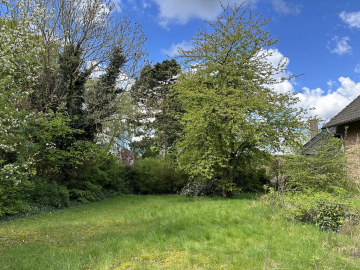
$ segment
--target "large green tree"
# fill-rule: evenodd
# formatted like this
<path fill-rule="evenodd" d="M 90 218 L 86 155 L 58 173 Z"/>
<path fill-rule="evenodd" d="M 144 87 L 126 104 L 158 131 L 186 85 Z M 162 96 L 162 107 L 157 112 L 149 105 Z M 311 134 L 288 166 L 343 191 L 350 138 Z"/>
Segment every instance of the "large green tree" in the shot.
<path fill-rule="evenodd" d="M 156 63 L 154 66 L 146 65 L 141 72 L 140 76 L 135 82 L 131 89 L 132 99 L 135 106 L 139 107 L 138 114 L 134 117 L 135 121 L 131 121 L 136 125 L 137 135 L 143 136 L 143 140 L 133 143 L 133 147 L 147 149 L 151 146 L 161 145 L 161 150 L 153 152 L 161 152 L 164 158 L 168 150 L 179 137 L 181 130 L 178 119 L 175 116 L 181 112 L 181 108 L 176 100 L 174 95 L 173 86 L 176 82 L 176 78 L 179 74 L 181 70 L 180 66 L 174 58 L 170 60 L 165 60 L 160 63 Z"/>
<path fill-rule="evenodd" d="M 293 106 L 299 101 L 293 93 L 279 93 L 274 90 L 274 85 L 290 78 L 275 79 L 285 72 L 286 64 L 286 59 L 281 60 L 278 64 L 274 65 L 268 61 L 274 50 L 266 49 L 277 43 L 278 39 L 272 37 L 265 27 L 270 21 L 257 14 L 252 14 L 250 8 L 243 5 L 237 6 L 223 6 L 223 12 L 214 22 L 207 22 L 207 27 L 202 28 L 192 39 L 192 50 L 179 49 L 179 57 L 183 58 L 187 68 L 186 72 L 182 74 L 174 86 L 182 106 L 185 111 L 182 120 L 185 126 L 181 140 L 178 144 L 181 166 L 194 177 L 201 177 L 210 178 L 216 175 L 221 177 L 223 196 L 227 197 L 231 196 L 234 186 L 233 182 L 235 170 L 240 166 L 245 157 L 263 159 L 262 153 L 271 153 L 275 151 L 280 151 L 285 147 L 295 143 L 305 125 L 302 120 L 304 116 L 304 110 Z"/>

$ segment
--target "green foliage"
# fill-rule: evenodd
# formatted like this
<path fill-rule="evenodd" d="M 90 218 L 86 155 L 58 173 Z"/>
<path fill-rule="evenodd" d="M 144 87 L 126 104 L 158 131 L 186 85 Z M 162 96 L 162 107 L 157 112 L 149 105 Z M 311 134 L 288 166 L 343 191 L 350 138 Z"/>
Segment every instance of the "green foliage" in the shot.
<path fill-rule="evenodd" d="M 310 155 L 298 155 L 287 157 L 283 170 L 287 182 L 288 188 L 298 190 L 304 190 L 310 188 L 319 191 L 331 192 L 333 187 L 340 187 L 349 189 L 349 182 L 347 178 L 346 167 L 346 158 L 342 150 L 342 140 L 330 136 L 325 136 L 318 146 L 314 148 L 314 154 Z"/>
<path fill-rule="evenodd" d="M 143 194 L 169 194 L 178 192 L 185 184 L 187 181 L 187 175 L 179 169 L 177 165 L 173 159 L 169 156 L 165 158 L 149 158 L 141 159 L 136 162 L 134 166 L 137 176 L 135 179 L 135 183 L 132 183 L 133 192 Z"/>
<path fill-rule="evenodd" d="M 85 94 L 87 107 L 88 121 L 98 124 L 96 126 L 97 132 L 103 132 L 103 121 L 108 118 L 119 112 L 119 96 L 124 92 L 123 86 L 118 87 L 117 82 L 122 69 L 126 62 L 126 59 L 121 48 L 117 46 L 113 48 L 110 54 L 109 62 L 102 75 L 98 78 L 94 78 L 88 82 L 86 86 L 87 90 Z"/>
<path fill-rule="evenodd" d="M 72 194 L 77 196 L 84 197 L 80 199 L 81 201 L 85 200 L 90 201 L 96 200 L 101 197 L 110 190 L 116 194 L 126 194 L 130 192 L 130 188 L 126 176 L 126 171 L 128 166 L 122 163 L 119 158 L 107 152 L 102 149 L 98 149 L 96 157 L 92 160 L 90 166 L 86 165 L 84 172 L 85 176 L 83 180 L 81 185 L 83 190 L 87 192 L 82 193 L 78 190 L 72 189 Z"/>
<path fill-rule="evenodd" d="M 242 10 L 243 5 L 233 7 L 223 7 L 223 13 L 213 22 L 207 22 L 209 27 L 203 28 L 192 39 L 192 50 L 180 50 L 180 57 L 184 57 L 189 71 L 181 75 L 174 87 L 184 111 L 182 122 L 185 126 L 180 141 L 177 145 L 180 156 L 180 163 L 186 172 L 195 178 L 199 177 L 211 179 L 220 172 L 223 183 L 223 197 L 231 196 L 231 192 L 234 174 L 238 166 L 242 167 L 244 156 L 257 160 L 262 158 L 259 152 L 272 152 L 297 143 L 296 139 L 302 136 L 301 130 L 306 126 L 303 121 L 304 109 L 298 109 L 294 105 L 300 100 L 292 93 L 279 93 L 273 90 L 273 85 L 283 82 L 286 78 L 276 79 L 277 74 L 285 72 L 286 59 L 282 59 L 277 65 L 272 65 L 269 61 L 269 57 L 273 56 L 274 50 L 266 48 L 277 43 L 277 39 L 273 38 L 265 28 L 269 20 L 264 18 L 257 14 L 253 15 L 248 7 Z"/>
<path fill-rule="evenodd" d="M 48 2 L 30 3 L 26 1 L 17 1 L 16 5 L 9 6 L 0 20 L 0 64 L 2 70 L 0 76 L 0 215 L 13 214 L 25 208 L 25 202 L 30 195 L 29 203 L 58 207 L 67 206 L 69 202 L 68 189 L 71 197 L 83 201 L 92 201 L 108 193 L 127 193 L 128 187 L 122 177 L 123 167 L 119 162 L 109 157 L 108 149 L 102 151 L 95 143 L 97 132 L 102 130 L 104 119 L 115 115 L 119 110 L 118 95 L 124 91 L 118 87 L 120 72 L 133 77 L 144 54 L 142 47 L 144 39 L 140 25 L 132 28 L 131 21 L 125 14 L 122 18 L 126 21 L 112 25 L 116 17 L 110 16 L 112 7 L 104 11 L 102 6 L 97 2 L 83 10 L 80 15 L 87 20 L 80 23 L 78 9 L 72 9 L 65 3 Z M 94 87 L 87 89 L 90 76 L 95 68 L 104 67 L 105 73 L 95 80 Z M 92 93 L 93 103 L 85 99 L 86 93 Z M 71 18 L 78 18 L 74 23 L 67 24 Z M 123 36 L 130 29 L 135 30 L 134 36 L 129 32 Z M 60 45 L 58 36 L 64 38 Z M 8 3 L 2 0 L 1 5 Z M 31 192 L 31 186 L 36 189 Z"/>
<path fill-rule="evenodd" d="M 79 164 L 77 177 L 68 182 L 68 186 L 70 194 L 70 197 L 84 202 L 97 201 L 109 193 L 118 194 L 125 194 L 129 193 L 130 189 L 125 177 L 126 171 L 126 165 L 122 164 L 121 160 L 117 157 L 103 149 L 102 149 L 95 145 L 91 150 L 91 155 L 88 155 L 86 160 L 81 164 Z"/>
<path fill-rule="evenodd" d="M 207 179 L 202 181 L 198 181 L 196 180 L 188 182 L 181 190 L 179 194 L 191 197 L 202 196 L 206 196 L 210 197 L 221 196 L 221 190 L 219 189 L 220 183 L 219 179 L 215 178 L 213 179 Z"/>
<path fill-rule="evenodd" d="M 180 65 L 173 59 L 170 60 L 165 60 L 161 63 L 157 63 L 153 66 L 147 65 L 142 69 L 140 76 L 131 88 L 131 94 L 134 106 L 139 107 L 139 111 L 135 117 L 136 120 L 131 122 L 136 129 L 136 135 L 144 137 L 141 141 L 132 142 L 132 146 L 142 155 L 155 157 L 157 153 L 162 153 L 162 156 L 166 156 L 168 149 L 171 150 L 172 147 L 179 138 L 182 129 L 178 120 L 175 116 L 181 114 L 181 104 L 175 98 L 172 84 L 176 83 L 176 77 L 181 71 Z M 149 118 L 155 118 L 151 122 Z"/>
<path fill-rule="evenodd" d="M 12 164 L 8 164 L 3 167 L 0 171 L 0 217 L 4 215 L 12 215 L 22 211 L 27 210 L 26 201 L 30 193 L 33 188 L 33 185 L 28 179 L 27 167 L 25 165 L 21 166 Z"/>
<path fill-rule="evenodd" d="M 345 222 L 351 218 L 357 218 L 356 213 L 352 209 L 350 202 L 348 199 L 348 194 L 345 190 L 338 188 L 335 193 L 318 192 L 313 190 L 307 190 L 306 192 L 290 194 L 277 198 L 279 204 L 282 208 L 282 215 L 283 217 L 304 222 L 309 222 L 314 224 L 323 230 L 338 230 Z"/>
<path fill-rule="evenodd" d="M 56 182 L 51 182 L 45 178 L 33 177 L 30 181 L 34 184 L 34 188 L 30 196 L 30 201 L 36 205 L 41 207 L 46 206 L 52 206 L 56 208 L 68 207 L 70 204 L 69 196 L 69 192 L 65 186 L 58 185 Z"/>
<path fill-rule="evenodd" d="M 239 170 L 234 178 L 234 182 L 238 188 L 239 187 L 244 192 L 262 192 L 264 184 L 267 184 L 270 180 L 265 168 L 262 168 L 250 170 L 245 170 L 241 167 L 240 166 Z"/>
<path fill-rule="evenodd" d="M 71 119 L 60 113 L 52 114 L 47 114 L 46 118 L 40 118 L 37 122 L 36 130 L 34 132 L 33 139 L 35 142 L 36 149 L 35 147 L 36 155 L 33 156 L 34 162 L 33 166 L 38 176 L 43 176 L 53 180 L 62 185 L 66 185 L 74 178 L 81 177 L 83 167 L 88 161 L 92 159 L 95 154 L 97 146 L 90 141 L 75 140 L 74 137 L 77 134 L 82 133 L 82 130 L 73 129 L 71 126 Z"/>

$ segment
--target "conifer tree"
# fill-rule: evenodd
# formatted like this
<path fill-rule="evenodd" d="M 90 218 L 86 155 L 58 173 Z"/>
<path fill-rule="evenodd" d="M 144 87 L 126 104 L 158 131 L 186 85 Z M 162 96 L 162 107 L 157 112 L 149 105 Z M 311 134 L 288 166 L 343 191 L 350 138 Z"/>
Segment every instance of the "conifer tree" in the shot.
<path fill-rule="evenodd" d="M 145 136 L 141 141 L 132 143 L 133 147 L 144 148 L 148 148 L 157 144 L 161 145 L 161 149 L 155 152 L 161 153 L 164 158 L 166 156 L 169 146 L 173 145 L 180 135 L 181 129 L 178 121 L 175 117 L 175 114 L 181 112 L 181 108 L 174 98 L 173 86 L 176 82 L 176 77 L 180 72 L 180 66 L 174 58 L 170 60 L 165 60 L 161 63 L 156 63 L 152 68 L 149 64 L 143 68 L 140 76 L 132 88 L 132 98 L 135 106 L 139 106 L 139 112 L 134 123 L 137 127 L 137 135 Z"/>

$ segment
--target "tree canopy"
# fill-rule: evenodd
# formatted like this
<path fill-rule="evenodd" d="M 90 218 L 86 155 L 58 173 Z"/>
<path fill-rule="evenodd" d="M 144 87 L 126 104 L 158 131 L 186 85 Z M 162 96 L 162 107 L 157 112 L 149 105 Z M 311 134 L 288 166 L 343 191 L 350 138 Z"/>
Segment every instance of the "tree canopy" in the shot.
<path fill-rule="evenodd" d="M 187 69 L 179 78 L 174 87 L 185 113 L 182 118 L 184 128 L 181 139 L 178 145 L 181 166 L 195 178 L 200 177 L 210 178 L 216 176 L 221 177 L 223 197 L 231 196 L 234 187 L 233 180 L 236 169 L 244 160 L 244 156 L 254 159 L 261 159 L 268 153 L 279 151 L 284 147 L 293 144 L 305 128 L 304 115 L 304 110 L 294 107 L 298 100 L 293 93 L 279 93 L 274 90 L 273 86 L 289 78 L 276 79 L 276 75 L 284 73 L 286 68 L 286 59 L 282 59 L 276 66 L 267 61 L 274 51 L 269 48 L 279 41 L 270 35 L 269 31 L 265 28 L 269 21 L 258 14 L 253 14 L 250 9 L 243 4 L 239 6 L 222 6 L 223 12 L 214 22 L 206 21 L 207 27 L 203 27 L 191 40 L 193 47 L 189 50 L 179 49 L 179 57 L 184 59 Z"/>
<path fill-rule="evenodd" d="M 132 87 L 131 92 L 134 105 L 140 109 L 134 122 L 137 131 L 137 135 L 144 136 L 142 140 L 138 142 L 134 142 L 133 146 L 140 148 L 147 148 L 152 145 L 160 144 L 162 149 L 154 152 L 161 152 L 164 158 L 170 145 L 171 147 L 179 137 L 181 130 L 178 119 L 174 116 L 182 111 L 174 95 L 173 86 L 176 82 L 176 78 L 181 72 L 180 64 L 174 59 L 170 60 L 165 60 L 152 66 L 147 64 L 141 72 L 141 74 Z"/>

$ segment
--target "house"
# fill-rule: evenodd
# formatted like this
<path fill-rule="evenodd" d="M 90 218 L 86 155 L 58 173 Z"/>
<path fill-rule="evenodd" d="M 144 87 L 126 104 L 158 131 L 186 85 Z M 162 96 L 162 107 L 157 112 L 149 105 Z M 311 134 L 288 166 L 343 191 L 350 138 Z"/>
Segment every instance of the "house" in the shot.
<path fill-rule="evenodd" d="M 355 143 L 359 135 L 360 137 L 360 95 L 336 115 L 327 123 L 322 127 L 320 132 L 317 134 L 317 122 L 311 122 L 311 140 L 304 145 L 303 154 L 310 154 L 313 152 L 313 148 L 319 145 L 321 141 L 324 136 L 333 136 L 344 140 L 344 147 L 349 146 Z"/>

